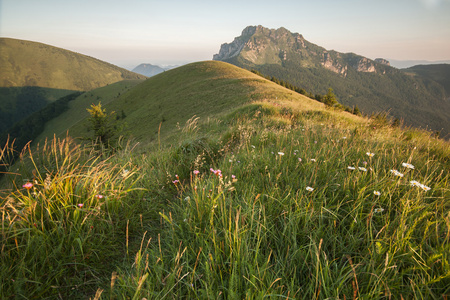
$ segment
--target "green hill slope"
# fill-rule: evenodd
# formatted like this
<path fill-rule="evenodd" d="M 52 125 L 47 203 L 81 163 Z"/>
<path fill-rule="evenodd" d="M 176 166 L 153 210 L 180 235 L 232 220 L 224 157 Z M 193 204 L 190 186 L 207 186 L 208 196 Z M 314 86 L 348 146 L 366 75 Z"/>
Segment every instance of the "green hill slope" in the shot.
<path fill-rule="evenodd" d="M 62 97 L 63 97 L 75 91 L 69 90 L 56 89 L 37 87 L 0 87 L 0 134 L 4 132 L 14 124 L 19 121 L 25 118 L 34 112 L 43 108 L 47 105 Z"/>
<path fill-rule="evenodd" d="M 324 48 L 309 42 L 300 34 L 290 32 L 284 28 L 270 29 L 259 26 L 249 26 L 231 43 L 223 44 L 218 54 L 214 55 L 214 60 L 226 61 L 241 67 L 257 70 L 267 76 L 273 76 L 291 83 L 313 94 L 325 94 L 328 88 L 332 88 L 337 96 L 340 103 L 351 107 L 357 105 L 364 113 L 368 114 L 376 112 L 389 111 L 392 116 L 404 120 L 406 124 L 438 131 L 442 130 L 443 135 L 450 133 L 450 102 L 443 86 L 435 81 L 426 80 L 421 77 L 409 76 L 402 71 L 389 66 L 380 59 L 375 61 L 353 53 L 342 53 Z"/>
<path fill-rule="evenodd" d="M 9 170 L 0 189 L 1 238 L 0 259 L 0 298 L 123 299 L 251 299 L 275 298 L 294 299 L 441 299 L 450 294 L 450 223 L 449 219 L 450 203 L 450 148 L 448 142 L 434 138 L 428 132 L 389 126 L 381 120 L 359 117 L 327 107 L 237 67 L 221 62 L 200 62 L 157 75 L 132 87 L 120 83 L 89 92 L 70 102 L 73 107 L 57 124 L 58 133 L 70 127 L 71 133 L 82 127 L 83 116 L 79 116 L 92 101 L 103 100 L 107 109 L 125 110 L 130 132 L 142 143 L 139 149 L 132 141 L 110 156 L 89 145 L 79 145 L 70 137 L 49 141 L 24 152 L 19 163 Z M 7 147 L 0 152 L 0 160 L 12 150 Z M 160 123 L 161 127 L 160 143 L 154 140 Z"/>
<path fill-rule="evenodd" d="M 450 99 L 450 64 L 432 64 L 430 65 L 418 65 L 408 68 L 402 70 L 408 73 L 413 73 L 423 77 L 437 82 L 443 86 L 446 92 L 446 96 Z"/>
<path fill-rule="evenodd" d="M 91 57 L 63 49 L 40 43 L 22 40 L 7 38 L 0 38 L 0 64 L 2 68 L 0 75 L 0 87 L 12 87 L 35 86 L 59 89 L 86 91 L 119 81 L 127 79 L 141 79 L 145 77 Z"/>
<path fill-rule="evenodd" d="M 87 115 L 85 110 L 90 104 L 102 101 L 102 105 L 107 111 L 124 112 L 126 118 L 122 121 L 126 122 L 130 134 L 139 141 L 145 144 L 157 139 L 159 128 L 161 136 L 166 137 L 177 130 L 177 125 L 182 124 L 194 116 L 204 119 L 229 113 L 246 103 L 257 101 L 272 101 L 286 99 L 293 99 L 306 110 L 320 108 L 322 104 L 273 83 L 250 72 L 227 63 L 210 61 L 191 64 L 167 71 L 150 78 L 118 96 L 116 92 L 111 94 L 119 97 L 106 101 L 97 94 L 97 90 L 87 93 L 72 101 L 72 105 L 78 105 L 78 110 L 70 110 L 48 124 L 45 134 L 38 139 L 42 140 L 45 137 L 52 137 L 54 132 L 58 134 L 64 133 L 69 129 L 71 135 L 75 137 L 88 135 L 85 128 Z M 103 87 L 102 91 L 109 91 L 112 87 Z M 65 120 L 75 120 L 70 122 Z"/>

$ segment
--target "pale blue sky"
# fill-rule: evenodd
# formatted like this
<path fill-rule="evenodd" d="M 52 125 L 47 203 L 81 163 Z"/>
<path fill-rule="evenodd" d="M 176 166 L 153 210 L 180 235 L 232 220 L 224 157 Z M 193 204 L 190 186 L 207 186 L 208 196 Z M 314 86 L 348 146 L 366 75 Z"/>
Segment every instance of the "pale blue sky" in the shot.
<path fill-rule="evenodd" d="M 373 59 L 379 57 L 400 60 L 450 60 L 450 0 L 298 0 L 294 1 L 236 0 L 221 1 L 153 0 L 0 0 L 0 36 L 36 41 L 67 49 L 95 57 L 123 67 L 131 68 L 143 62 L 164 65 L 212 59 L 213 54 L 218 53 L 221 44 L 231 42 L 247 25 L 262 25 L 269 28 L 284 27 L 292 32 L 298 32 L 311 42 L 327 48 L 342 52 L 353 52 Z"/>

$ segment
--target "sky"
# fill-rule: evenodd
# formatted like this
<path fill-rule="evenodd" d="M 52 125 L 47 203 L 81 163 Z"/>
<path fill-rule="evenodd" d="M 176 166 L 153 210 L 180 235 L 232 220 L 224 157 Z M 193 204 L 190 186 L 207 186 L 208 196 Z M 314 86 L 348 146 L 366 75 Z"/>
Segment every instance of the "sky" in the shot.
<path fill-rule="evenodd" d="M 196 61 L 211 60 L 214 54 L 219 52 L 221 44 L 232 42 L 248 25 L 261 25 L 268 28 L 284 28 L 303 35 L 306 40 L 330 50 L 342 52 L 352 52 L 373 59 L 444 61 L 450 59 L 450 0 L 287 0 L 283 1 L 249 0 L 210 1 L 202 0 L 4 0 L 0 0 L 0 36 L 40 42 L 84 54 L 130 69 L 142 63 L 149 63 L 162 66 L 183 64 Z"/>

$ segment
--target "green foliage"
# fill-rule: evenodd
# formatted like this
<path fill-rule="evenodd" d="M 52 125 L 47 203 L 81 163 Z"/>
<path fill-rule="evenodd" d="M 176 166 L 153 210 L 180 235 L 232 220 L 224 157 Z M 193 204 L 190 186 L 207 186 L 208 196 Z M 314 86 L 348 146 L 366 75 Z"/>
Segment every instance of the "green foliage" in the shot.
<path fill-rule="evenodd" d="M 327 93 L 323 98 L 323 100 L 324 104 L 330 107 L 332 107 L 339 103 L 338 102 L 336 99 L 336 95 L 333 93 L 333 89 L 331 88 L 329 88 Z"/>
<path fill-rule="evenodd" d="M 431 88 L 435 87 L 434 86 L 432 81 L 436 82 L 442 85 L 446 92 L 448 98 L 450 94 L 450 64 L 432 64 L 430 65 L 418 65 L 402 70 L 408 73 L 412 72 L 422 77 L 429 82 L 426 84 Z"/>
<path fill-rule="evenodd" d="M 131 219 L 134 227 L 140 218 L 136 215 L 142 210 L 143 202 L 127 203 L 122 201 L 125 196 L 142 199 L 141 190 L 132 187 L 139 178 L 137 166 L 125 162 L 101 161 L 87 149 L 76 146 L 70 138 L 43 145 L 41 150 L 22 157 L 20 168 L 20 178 L 16 178 L 12 183 L 13 192 L 0 198 L 2 219 L 2 245 L 0 256 L 2 267 L 0 271 L 0 297 L 5 300 L 19 297 L 81 299 L 89 296 L 99 276 L 108 276 L 117 265 L 113 261 L 120 262 L 127 252 L 124 241 L 126 230 L 135 228 L 129 225 Z"/>
<path fill-rule="evenodd" d="M 88 119 L 89 124 L 88 127 L 88 132 L 93 130 L 93 137 L 87 138 L 86 139 L 98 144 L 107 149 L 114 147 L 116 143 L 120 133 L 116 123 L 114 122 L 116 121 L 114 117 L 115 112 L 112 112 L 109 114 L 106 113 L 106 109 L 102 109 L 101 103 L 100 101 L 97 105 L 93 104 L 86 111 L 91 115 Z"/>

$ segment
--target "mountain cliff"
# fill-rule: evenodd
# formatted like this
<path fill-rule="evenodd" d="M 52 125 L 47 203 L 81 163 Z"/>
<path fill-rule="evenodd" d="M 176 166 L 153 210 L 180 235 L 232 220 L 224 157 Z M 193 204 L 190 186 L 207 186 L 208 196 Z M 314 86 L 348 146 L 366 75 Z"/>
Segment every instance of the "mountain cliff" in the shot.
<path fill-rule="evenodd" d="M 450 102 L 443 86 L 438 82 L 418 76 L 412 76 L 398 69 L 391 67 L 386 59 L 378 58 L 374 60 L 352 53 L 342 53 L 324 48 L 308 41 L 300 33 L 293 33 L 284 28 L 274 29 L 269 29 L 259 25 L 246 27 L 240 36 L 235 38 L 233 42 L 222 44 L 219 53 L 213 56 L 213 60 L 225 61 L 247 69 L 254 69 L 265 75 L 274 77 L 289 82 L 314 94 L 324 94 L 331 86 L 341 103 L 351 107 L 356 105 L 364 112 L 368 114 L 387 110 L 392 116 L 404 120 L 405 124 L 440 131 L 444 134 L 450 133 Z"/>
<path fill-rule="evenodd" d="M 273 64 L 282 65 L 289 61 L 293 61 L 304 67 L 321 66 L 335 73 L 346 76 L 349 66 L 359 72 L 385 73 L 385 66 L 390 64 L 387 60 L 382 59 L 378 59 L 374 61 L 359 55 L 351 54 L 345 54 L 334 51 L 329 51 L 324 48 L 311 43 L 304 39 L 302 35 L 298 33 L 292 33 L 282 27 L 276 30 L 266 28 L 262 26 L 249 26 L 243 30 L 241 36 L 235 38 L 233 42 L 228 44 L 222 44 L 219 53 L 213 56 L 213 60 L 217 60 L 226 61 L 238 56 L 256 65 L 267 64 Z"/>

